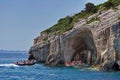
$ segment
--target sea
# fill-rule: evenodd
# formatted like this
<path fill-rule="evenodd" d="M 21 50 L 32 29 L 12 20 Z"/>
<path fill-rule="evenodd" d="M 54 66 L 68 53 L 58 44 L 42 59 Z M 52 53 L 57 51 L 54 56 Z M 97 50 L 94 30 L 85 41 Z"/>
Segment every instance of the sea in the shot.
<path fill-rule="evenodd" d="M 16 61 L 26 60 L 28 56 L 27 51 L 26 53 L 22 52 L 16 52 L 11 53 L 7 52 L 5 53 L 0 53 L 0 80 L 120 80 L 120 72 L 105 72 L 93 70 L 89 68 L 79 69 L 81 68 L 67 67 L 52 67 L 44 66 L 44 64 L 37 64 L 30 66 L 19 66 L 14 64 L 15 60 Z"/>

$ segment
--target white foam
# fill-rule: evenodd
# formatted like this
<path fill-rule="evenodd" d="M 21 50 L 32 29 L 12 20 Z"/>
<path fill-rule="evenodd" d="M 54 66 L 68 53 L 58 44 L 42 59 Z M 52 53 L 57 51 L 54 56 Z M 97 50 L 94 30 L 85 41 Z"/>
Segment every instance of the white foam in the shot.
<path fill-rule="evenodd" d="M 0 64 L 0 67 L 18 67 L 18 65 L 12 64 Z"/>

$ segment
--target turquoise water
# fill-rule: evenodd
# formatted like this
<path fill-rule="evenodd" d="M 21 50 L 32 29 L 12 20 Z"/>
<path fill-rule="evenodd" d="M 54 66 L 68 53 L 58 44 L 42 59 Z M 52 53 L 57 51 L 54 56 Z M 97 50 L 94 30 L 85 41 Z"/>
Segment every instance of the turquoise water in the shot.
<path fill-rule="evenodd" d="M 18 61 L 22 59 L 23 60 L 27 59 L 27 54 L 25 53 L 0 53 L 0 80 L 120 80 L 120 72 L 105 72 L 95 71 L 88 69 L 79 69 L 75 68 L 61 67 L 49 67 L 45 66 L 42 64 L 38 64 L 31 66 L 18 66 L 13 64 L 14 61 Z"/>

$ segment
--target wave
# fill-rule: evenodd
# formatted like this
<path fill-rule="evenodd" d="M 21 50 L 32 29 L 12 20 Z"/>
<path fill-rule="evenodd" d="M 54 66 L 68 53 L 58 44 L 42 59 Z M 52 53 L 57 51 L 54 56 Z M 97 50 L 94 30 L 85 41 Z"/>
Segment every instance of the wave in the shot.
<path fill-rule="evenodd" d="M 0 67 L 18 67 L 18 65 L 12 64 L 0 64 Z"/>

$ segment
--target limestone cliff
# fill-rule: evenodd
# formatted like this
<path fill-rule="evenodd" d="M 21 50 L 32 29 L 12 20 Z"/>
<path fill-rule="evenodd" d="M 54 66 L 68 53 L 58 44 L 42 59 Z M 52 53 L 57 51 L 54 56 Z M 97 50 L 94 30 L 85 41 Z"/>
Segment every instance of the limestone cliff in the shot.
<path fill-rule="evenodd" d="M 70 62 L 76 59 L 78 59 L 82 60 L 83 63 L 92 66 L 99 66 L 100 70 L 106 70 L 104 71 L 111 70 L 119 70 L 120 62 L 120 18 L 119 20 L 120 14 L 120 6 L 119 6 L 115 8 L 117 9 L 112 9 L 112 8 L 108 10 L 100 12 L 96 12 L 98 13 L 92 15 L 87 18 L 79 20 L 74 26 L 71 30 L 65 32 L 65 33 L 58 35 L 52 34 L 48 34 L 44 32 L 41 33 L 38 37 L 34 39 L 34 44 L 30 49 L 29 53 L 34 55 L 35 59 L 39 62 L 43 62 L 47 65 L 57 65 L 61 64 L 65 65 L 68 62 Z M 91 22 L 92 19 L 98 19 L 96 20 L 95 20 Z"/>
<path fill-rule="evenodd" d="M 118 6 L 117 9 L 118 10 L 110 9 L 107 11 L 103 12 L 100 14 L 95 14 L 95 16 L 100 18 L 100 21 L 98 22 L 94 22 L 88 25 L 91 25 L 92 28 L 91 29 L 92 33 L 93 31 L 93 36 L 94 40 L 97 50 L 97 60 L 95 64 L 96 64 L 100 65 L 100 69 L 105 70 L 112 70 L 116 64 L 119 65 L 120 57 L 120 41 L 119 43 L 120 39 L 120 20 L 118 19 L 120 16 L 120 6 Z M 119 70 L 117 69 L 119 68 L 115 69 L 113 70 Z"/>
<path fill-rule="evenodd" d="M 42 62 L 46 62 L 46 64 L 50 64 L 55 65 L 61 63 L 65 63 L 69 62 L 74 58 L 77 56 L 79 56 L 77 57 L 83 59 L 85 63 L 89 64 L 93 64 L 95 62 L 97 54 L 96 53 L 96 48 L 93 40 L 93 36 L 92 33 L 89 28 L 86 28 L 89 26 L 85 26 L 81 28 L 72 29 L 72 30 L 65 33 L 61 35 L 55 37 L 49 41 L 45 43 L 43 40 L 43 43 L 39 42 L 35 44 L 31 47 L 30 52 L 32 54 L 33 54 L 37 61 Z M 91 52 L 87 54 L 82 54 L 86 52 L 85 51 Z"/>

